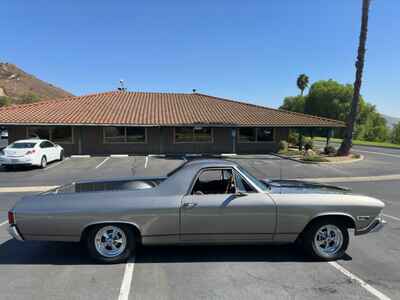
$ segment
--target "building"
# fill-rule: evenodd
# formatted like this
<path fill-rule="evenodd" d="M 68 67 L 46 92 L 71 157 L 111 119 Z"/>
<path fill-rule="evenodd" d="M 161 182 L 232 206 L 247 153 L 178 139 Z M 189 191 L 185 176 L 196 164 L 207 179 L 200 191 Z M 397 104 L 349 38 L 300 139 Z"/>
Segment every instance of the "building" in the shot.
<path fill-rule="evenodd" d="M 35 136 L 51 140 L 63 146 L 67 154 L 89 154 L 93 155 L 112 154 L 171 154 L 194 153 L 210 154 L 229 153 L 264 153 L 276 151 L 279 141 L 287 139 L 290 128 L 332 128 L 343 127 L 344 123 L 340 121 L 265 107 L 201 94 L 133 92 L 115 91 L 34 103 L 7 107 L 0 109 L 0 125 L 4 125 L 8 129 L 10 142 L 20 139 Z"/>

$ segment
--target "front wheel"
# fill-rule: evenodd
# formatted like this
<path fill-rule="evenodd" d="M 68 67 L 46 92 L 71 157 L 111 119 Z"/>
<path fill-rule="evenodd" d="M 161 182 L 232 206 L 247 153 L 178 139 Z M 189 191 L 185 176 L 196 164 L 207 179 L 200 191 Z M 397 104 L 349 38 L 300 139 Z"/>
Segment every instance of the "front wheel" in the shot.
<path fill-rule="evenodd" d="M 107 263 L 120 263 L 128 260 L 135 248 L 135 241 L 133 232 L 128 226 L 121 224 L 109 224 L 103 225 L 95 226 L 89 230 L 87 237 L 87 246 L 91 257 L 100 262 Z"/>
<path fill-rule="evenodd" d="M 318 221 L 310 225 L 306 230 L 304 234 L 303 245 L 307 253 L 314 257 L 327 261 L 332 261 L 343 257 L 347 249 L 349 242 L 349 238 L 348 229 L 340 222 L 328 219 Z"/>
<path fill-rule="evenodd" d="M 59 161 L 63 161 L 65 156 L 64 157 L 64 152 L 62 149 L 60 152 Z"/>

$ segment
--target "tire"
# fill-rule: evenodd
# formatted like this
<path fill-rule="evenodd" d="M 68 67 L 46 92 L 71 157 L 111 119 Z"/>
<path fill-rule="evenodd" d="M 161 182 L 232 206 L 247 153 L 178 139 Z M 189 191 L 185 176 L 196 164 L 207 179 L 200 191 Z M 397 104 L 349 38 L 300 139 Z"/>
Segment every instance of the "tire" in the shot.
<path fill-rule="evenodd" d="M 103 224 L 90 228 L 86 236 L 87 247 L 90 255 L 93 259 L 99 262 L 113 264 L 126 262 L 134 251 L 135 249 L 135 237 L 133 232 L 127 225 L 121 224 Z M 109 241 L 104 237 L 108 235 Z M 115 237 L 112 237 L 114 232 Z"/>
<path fill-rule="evenodd" d="M 349 235 L 347 227 L 341 222 L 330 218 L 325 218 L 317 221 L 309 225 L 303 235 L 302 246 L 307 253 L 314 258 L 325 261 L 333 261 L 343 257 L 348 247 L 349 241 Z"/>
<path fill-rule="evenodd" d="M 47 166 L 47 160 L 45 156 L 44 155 L 41 159 L 40 168 L 45 169 Z"/>
<path fill-rule="evenodd" d="M 61 149 L 60 154 L 59 161 L 63 161 L 64 159 L 64 151 L 62 150 Z"/>

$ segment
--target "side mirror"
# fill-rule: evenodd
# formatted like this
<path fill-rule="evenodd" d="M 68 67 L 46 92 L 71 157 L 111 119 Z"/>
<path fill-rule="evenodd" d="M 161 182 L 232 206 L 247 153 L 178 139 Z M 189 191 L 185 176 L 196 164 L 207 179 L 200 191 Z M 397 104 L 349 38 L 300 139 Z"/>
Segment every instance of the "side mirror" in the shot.
<path fill-rule="evenodd" d="M 236 197 L 240 197 L 247 196 L 247 193 L 244 192 L 239 190 L 236 190 L 235 195 Z"/>

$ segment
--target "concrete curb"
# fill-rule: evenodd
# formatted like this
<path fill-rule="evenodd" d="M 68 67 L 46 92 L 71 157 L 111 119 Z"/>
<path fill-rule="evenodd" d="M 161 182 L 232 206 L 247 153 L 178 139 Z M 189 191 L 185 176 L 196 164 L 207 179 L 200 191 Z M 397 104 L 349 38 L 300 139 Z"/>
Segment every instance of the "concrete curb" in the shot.
<path fill-rule="evenodd" d="M 308 161 L 304 161 L 287 156 L 278 154 L 271 154 L 273 155 L 281 158 L 304 164 L 314 164 L 318 165 L 331 164 L 329 165 L 336 164 L 344 164 L 353 163 L 364 160 L 364 156 L 362 154 L 358 154 L 361 156 L 358 158 L 357 158 L 349 160 L 333 162 L 320 162 Z"/>

